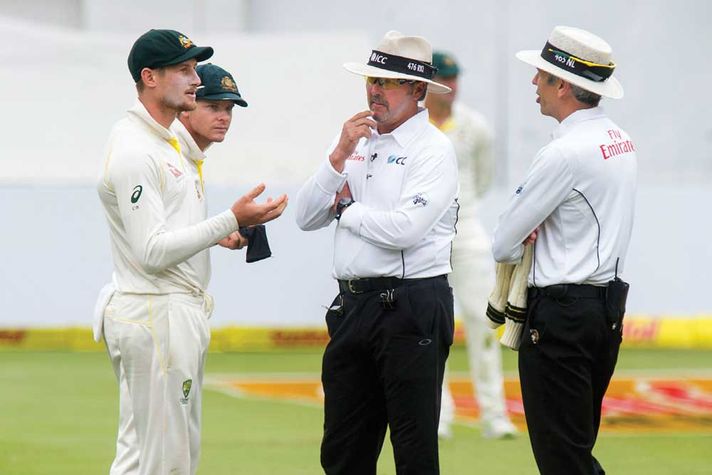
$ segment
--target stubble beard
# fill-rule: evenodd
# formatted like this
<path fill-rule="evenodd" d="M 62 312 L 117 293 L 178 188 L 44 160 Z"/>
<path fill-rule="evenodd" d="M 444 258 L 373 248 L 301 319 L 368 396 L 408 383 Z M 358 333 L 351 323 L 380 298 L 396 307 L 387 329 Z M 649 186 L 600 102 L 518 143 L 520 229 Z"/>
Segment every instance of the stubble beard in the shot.
<path fill-rule="evenodd" d="M 195 110 L 197 107 L 197 101 L 192 99 L 192 101 L 185 97 L 181 100 L 175 99 L 171 97 L 164 97 L 162 101 L 163 106 L 167 108 L 175 110 L 177 115 L 183 112 L 189 112 Z"/>
<path fill-rule="evenodd" d="M 377 122 L 382 122 L 386 120 L 389 111 L 389 107 L 388 103 L 384 100 L 382 96 L 374 95 L 369 98 L 369 104 L 370 108 L 373 113 L 373 120 Z M 373 109 L 373 104 L 377 104 L 385 108 L 385 112 L 375 112 Z"/>

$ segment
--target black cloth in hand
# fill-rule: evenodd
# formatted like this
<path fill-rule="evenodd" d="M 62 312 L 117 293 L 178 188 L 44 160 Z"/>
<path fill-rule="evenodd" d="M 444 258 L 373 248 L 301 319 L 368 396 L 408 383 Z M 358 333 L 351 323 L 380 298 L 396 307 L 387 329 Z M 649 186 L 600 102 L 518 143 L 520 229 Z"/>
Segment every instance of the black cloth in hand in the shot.
<path fill-rule="evenodd" d="M 266 233 L 266 227 L 260 224 L 255 226 L 239 228 L 239 233 L 248 240 L 246 255 L 246 262 L 249 263 L 255 262 L 272 256 Z"/>

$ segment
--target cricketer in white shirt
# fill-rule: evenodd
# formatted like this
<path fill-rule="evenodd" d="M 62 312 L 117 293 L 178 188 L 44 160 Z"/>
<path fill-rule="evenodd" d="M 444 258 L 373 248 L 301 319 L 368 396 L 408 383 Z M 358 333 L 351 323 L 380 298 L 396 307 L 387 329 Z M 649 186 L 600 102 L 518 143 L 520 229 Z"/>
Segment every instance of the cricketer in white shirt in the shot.
<path fill-rule="evenodd" d="M 212 298 L 205 293 L 210 276 L 209 247 L 239 228 L 234 212 L 228 210 L 208 219 L 204 192 L 198 163 L 184 158 L 177 135 L 154 120 L 140 101 L 116 124 L 109 139 L 103 173 L 97 188 L 109 226 L 114 265 L 113 284 L 103 291 L 98 305 L 95 337 L 103 334 L 119 385 L 120 408 L 116 456 L 109 473 L 196 473 L 200 450 L 201 394 L 204 365 L 211 334 L 207 321 L 212 311 Z M 179 130 L 184 127 L 175 120 L 172 129 Z"/>
<path fill-rule="evenodd" d="M 201 181 L 194 164 L 185 160 L 181 154 L 178 139 L 172 131 L 164 128 L 152 118 L 141 103 L 137 102 L 126 117 L 116 125 L 110 137 L 104 171 L 98 190 L 109 223 L 115 268 L 114 281 L 119 292 L 152 294 L 204 292 L 210 278 L 209 247 L 238 228 L 234 213 L 229 209 L 209 219 Z"/>

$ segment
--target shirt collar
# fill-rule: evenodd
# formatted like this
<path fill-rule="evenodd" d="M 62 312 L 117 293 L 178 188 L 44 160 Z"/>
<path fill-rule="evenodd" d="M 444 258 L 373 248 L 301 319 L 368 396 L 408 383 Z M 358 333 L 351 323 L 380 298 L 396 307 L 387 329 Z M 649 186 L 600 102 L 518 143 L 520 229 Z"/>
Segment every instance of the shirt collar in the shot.
<path fill-rule="evenodd" d="M 556 127 L 552 133 L 552 138 L 555 139 L 559 138 L 565 135 L 576 125 L 582 122 L 599 118 L 605 115 L 601 107 L 592 107 L 594 108 L 580 109 L 574 112 L 567 117 Z"/>
<path fill-rule="evenodd" d="M 409 145 L 411 141 L 419 135 L 425 127 L 429 125 L 429 115 L 427 109 L 419 107 L 417 113 L 394 130 L 388 134 L 384 134 L 382 136 L 391 135 L 401 147 L 405 148 Z M 374 135 L 378 136 L 377 131 Z"/>
<path fill-rule="evenodd" d="M 180 120 L 176 119 L 171 126 L 171 129 L 179 139 L 183 155 L 194 161 L 204 160 L 206 157 L 205 153 L 200 149 L 191 135 Z"/>
<path fill-rule="evenodd" d="M 175 137 L 171 131 L 160 124 L 152 117 L 141 101 L 137 100 L 133 107 L 128 110 L 128 114 L 138 119 L 153 132 L 153 133 L 167 141 L 169 141 Z"/>

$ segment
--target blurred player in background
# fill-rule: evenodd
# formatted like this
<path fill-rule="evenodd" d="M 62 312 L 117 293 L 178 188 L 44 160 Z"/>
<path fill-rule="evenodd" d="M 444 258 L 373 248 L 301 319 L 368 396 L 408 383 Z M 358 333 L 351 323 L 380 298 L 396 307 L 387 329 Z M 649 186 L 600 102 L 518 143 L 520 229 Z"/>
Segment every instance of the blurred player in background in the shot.
<path fill-rule="evenodd" d="M 103 289 L 98 304 L 95 338 L 103 334 L 119 386 L 120 402 L 116 456 L 110 474 L 169 475 L 167 474 L 196 474 L 200 450 L 202 380 L 210 333 L 208 319 L 212 311 L 212 299 L 206 292 L 210 274 L 209 248 L 217 243 L 236 248 L 240 246 L 234 234 L 239 227 L 266 222 L 280 216 L 287 204 L 286 195 L 260 205 L 253 200 L 265 189 L 260 185 L 234 203 L 231 208 L 211 218 L 207 214 L 200 165 L 183 157 L 179 140 L 171 127 L 178 113 L 196 109 L 196 92 L 201 81 L 195 70 L 197 62 L 208 59 L 214 51 L 209 47 L 198 47 L 186 36 L 174 30 L 150 30 L 135 41 L 128 58 L 128 66 L 138 92 L 138 101 L 114 127 L 107 145 L 107 154 L 98 190 L 109 226 L 114 267 L 112 284 Z"/>
<path fill-rule="evenodd" d="M 462 314 L 466 337 L 469 366 L 480 412 L 480 418 L 483 436 L 487 438 L 501 438 L 513 436 L 517 431 L 507 415 L 503 384 L 501 349 L 494 332 L 486 323 L 487 298 L 494 282 L 494 266 L 491 255 L 490 241 L 479 219 L 478 208 L 481 197 L 490 189 L 493 180 L 494 168 L 491 131 L 483 116 L 477 112 L 456 101 L 460 68 L 454 57 L 446 52 L 433 52 L 433 64 L 437 69 L 436 80 L 450 87 L 452 91 L 447 94 L 428 94 L 425 101 L 430 117 L 430 121 L 449 137 L 453 143 L 458 158 L 460 192 L 458 200 L 460 207 L 458 215 L 457 232 L 453 245 L 451 278 Z M 439 435 L 445 439 L 451 436 L 455 410 L 454 401 L 446 378 L 443 390 Z"/>

